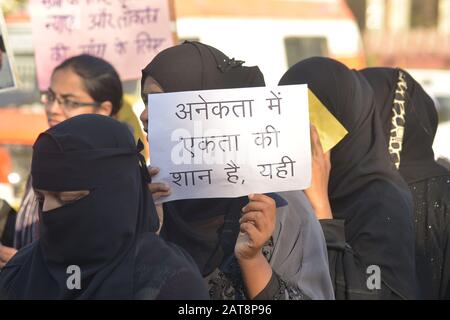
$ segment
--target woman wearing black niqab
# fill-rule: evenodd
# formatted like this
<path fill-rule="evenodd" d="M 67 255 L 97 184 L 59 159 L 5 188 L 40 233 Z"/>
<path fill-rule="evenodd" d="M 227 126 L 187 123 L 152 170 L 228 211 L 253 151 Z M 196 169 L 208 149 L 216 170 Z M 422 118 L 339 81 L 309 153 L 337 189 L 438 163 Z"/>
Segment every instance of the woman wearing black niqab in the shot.
<path fill-rule="evenodd" d="M 450 172 L 435 161 L 434 154 L 432 147 L 438 124 L 437 112 L 433 101 L 417 81 L 412 78 L 410 74 L 403 70 L 392 68 L 368 68 L 360 71 L 372 86 L 375 93 L 376 108 L 380 115 L 383 127 L 383 131 L 392 161 L 398 169 L 400 174 L 408 184 L 414 199 L 414 217 L 416 248 L 416 264 L 419 287 L 420 299 L 450 299 Z"/>
<path fill-rule="evenodd" d="M 163 238 L 179 245 L 191 254 L 199 267 L 209 286 L 211 299 L 334 299 L 328 268 L 325 243 L 320 226 L 302 192 L 289 192 L 280 194 L 254 195 L 250 202 L 248 197 L 182 200 L 169 202 L 163 204 L 164 218 L 161 234 Z M 196 42 L 186 42 L 180 45 L 173 47 L 159 53 L 143 71 L 142 82 L 142 100 L 147 101 L 147 94 L 165 92 L 264 86 L 263 76 L 257 67 L 243 67 L 243 62 L 231 59 L 215 48 Z M 247 243 L 240 241 L 243 227 L 248 212 L 243 215 L 242 209 L 251 205 L 255 197 L 263 199 L 265 204 L 269 203 L 275 217 L 259 219 L 254 224 L 265 222 L 275 229 L 268 235 L 268 240 L 261 248 L 257 248 L 259 263 L 245 269 L 250 271 L 251 281 L 241 264 L 242 259 L 236 254 L 237 248 L 247 247 Z M 164 194 L 167 189 L 154 183 L 154 194 Z M 146 131 L 148 123 L 147 110 L 140 115 Z M 254 287 L 256 282 L 265 284 L 250 294 L 249 283 Z M 258 276 L 267 271 L 271 272 L 268 280 Z"/>
<path fill-rule="evenodd" d="M 332 59 L 315 57 L 299 62 L 288 70 L 280 80 L 281 85 L 306 83 L 311 90 L 348 131 L 348 135 L 331 150 L 331 170 L 329 178 L 328 195 L 324 194 L 321 201 L 332 205 L 329 218 L 320 220 L 327 241 L 330 269 L 337 299 L 416 299 L 416 285 L 414 261 L 414 247 L 411 198 L 406 186 L 389 160 L 379 121 L 374 109 L 373 93 L 368 83 L 358 72 L 349 70 L 346 66 Z M 321 206 L 312 201 L 313 208 L 317 208 Z M 381 283 L 377 281 L 381 275 Z"/>
<path fill-rule="evenodd" d="M 147 187 L 149 180 L 144 161 L 140 153 L 142 145 L 136 146 L 132 135 L 126 126 L 111 118 L 98 115 L 80 115 L 67 120 L 53 127 L 40 135 L 33 146 L 32 173 L 33 187 L 40 197 L 41 233 L 40 239 L 19 251 L 0 273 L 0 296 L 9 299 L 196 299 L 208 298 L 206 289 L 197 268 L 190 257 L 174 246 L 167 244 L 155 234 L 159 225 L 153 201 Z M 68 198 L 75 193 L 80 194 L 75 198 Z M 174 289 L 174 283 L 182 285 Z"/>

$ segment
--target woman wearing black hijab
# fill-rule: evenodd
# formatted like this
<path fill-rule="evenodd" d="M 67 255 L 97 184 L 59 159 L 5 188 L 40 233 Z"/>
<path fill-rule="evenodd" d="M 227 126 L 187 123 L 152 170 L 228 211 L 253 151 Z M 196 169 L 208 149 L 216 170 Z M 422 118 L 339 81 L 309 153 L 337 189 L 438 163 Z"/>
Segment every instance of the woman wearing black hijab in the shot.
<path fill-rule="evenodd" d="M 146 184 L 149 180 L 144 161 L 140 154 L 141 144 L 137 148 L 132 135 L 126 126 L 109 117 L 98 115 L 80 115 L 67 120 L 42 133 L 34 144 L 31 174 L 34 188 L 40 200 L 41 232 L 40 239 L 19 251 L 0 273 L 0 297 L 10 299 L 207 299 L 208 295 L 202 279 L 194 262 L 178 248 L 163 241 L 154 233 L 159 224 L 154 205 Z"/>
<path fill-rule="evenodd" d="M 320 226 L 302 192 L 290 192 L 281 194 L 252 195 L 248 197 L 183 200 L 168 202 L 163 205 L 164 220 L 161 232 L 162 237 L 182 247 L 192 255 L 208 283 L 212 299 L 333 299 L 332 285 L 329 275 L 325 243 Z M 231 59 L 215 48 L 196 42 L 185 42 L 184 44 L 167 49 L 158 54 L 150 64 L 143 70 L 142 83 L 142 96 L 147 106 L 147 95 L 152 93 L 210 89 L 219 89 L 264 86 L 263 76 L 257 67 L 243 67 L 243 62 Z M 150 186 L 155 197 L 167 195 L 170 191 L 161 184 L 155 183 Z M 140 117 L 147 132 L 148 117 L 146 109 Z"/>
<path fill-rule="evenodd" d="M 350 70 L 339 62 L 326 58 L 311 58 L 300 62 L 289 69 L 280 80 L 281 85 L 306 83 L 312 91 L 349 132 L 331 151 L 331 170 L 329 176 L 329 183 L 322 183 L 322 189 L 317 187 L 317 176 L 324 175 L 323 181 L 328 182 L 326 172 L 313 169 L 313 181 L 311 189 L 306 192 L 320 220 L 327 241 L 330 267 L 337 299 L 409 299 L 416 298 L 416 285 L 414 261 L 414 247 L 411 199 L 407 188 L 389 160 L 378 117 L 375 113 L 373 93 L 368 83 L 358 72 Z"/>
<path fill-rule="evenodd" d="M 434 102 L 418 83 L 404 70 L 392 68 L 368 68 L 361 71 L 372 87 L 375 93 L 376 107 L 382 121 L 383 131 L 392 161 L 401 175 L 408 184 L 414 199 L 414 218 L 416 246 L 416 266 L 418 278 L 420 298 L 427 299 L 450 299 L 450 172 L 435 161 L 432 147 L 438 124 L 438 118 Z"/>

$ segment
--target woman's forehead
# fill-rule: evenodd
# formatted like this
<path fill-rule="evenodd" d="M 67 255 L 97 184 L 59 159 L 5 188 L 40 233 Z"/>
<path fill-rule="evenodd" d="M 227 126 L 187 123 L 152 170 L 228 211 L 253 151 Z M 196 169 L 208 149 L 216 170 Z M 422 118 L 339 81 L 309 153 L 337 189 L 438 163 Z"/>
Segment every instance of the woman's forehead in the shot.
<path fill-rule="evenodd" d="M 85 95 L 90 96 L 85 88 L 82 78 L 69 68 L 63 68 L 65 69 L 56 70 L 53 74 L 51 78 L 51 88 L 56 94 L 65 95 L 69 95 L 78 96 Z"/>

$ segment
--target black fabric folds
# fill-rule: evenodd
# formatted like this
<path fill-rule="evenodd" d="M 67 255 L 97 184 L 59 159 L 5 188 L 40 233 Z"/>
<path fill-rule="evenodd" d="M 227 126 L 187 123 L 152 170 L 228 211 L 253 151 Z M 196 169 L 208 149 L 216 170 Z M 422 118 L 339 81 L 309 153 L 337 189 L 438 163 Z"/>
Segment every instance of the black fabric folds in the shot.
<path fill-rule="evenodd" d="M 370 265 L 377 265 L 381 268 L 382 280 L 392 290 L 402 298 L 415 298 L 416 286 L 414 263 L 414 245 L 412 219 L 411 196 L 407 187 L 390 161 L 379 118 L 375 111 L 373 92 L 369 84 L 359 72 L 350 70 L 344 65 L 332 59 L 315 57 L 301 61 L 289 69 L 280 80 L 280 85 L 297 84 L 306 84 L 327 108 L 343 125 L 349 133 L 331 150 L 331 170 L 329 184 L 329 196 L 334 218 L 345 220 L 345 237 L 360 261 L 361 272 L 365 272 L 365 268 Z"/>
<path fill-rule="evenodd" d="M 387 143 L 389 143 L 392 127 L 392 119 L 394 115 L 394 100 L 404 97 L 404 122 L 398 124 L 403 128 L 404 132 L 399 162 L 400 163 L 399 170 L 402 177 L 409 183 L 420 181 L 425 179 L 445 175 L 449 173 L 446 169 L 436 163 L 432 147 L 438 124 L 438 118 L 436 109 L 433 101 L 418 82 L 412 78 L 410 74 L 402 69 L 386 68 L 368 68 L 360 71 L 371 85 L 376 94 L 375 96 L 376 108 L 380 115 L 383 127 L 383 132 Z M 397 92 L 399 77 L 401 72 L 407 85 L 403 86 L 404 93 Z"/>
<path fill-rule="evenodd" d="M 13 285 L 7 290 L 10 298 L 27 299 L 132 299 L 134 294 L 134 272 L 136 261 L 136 241 L 143 233 L 157 231 L 159 223 L 154 204 L 146 185 L 148 181 L 143 175 L 144 170 L 139 153 L 141 147 L 136 147 L 133 137 L 127 128 L 112 118 L 96 115 L 82 115 L 67 120 L 41 134 L 35 143 L 31 171 L 34 188 L 50 191 L 70 191 L 89 190 L 89 195 L 73 202 L 51 210 L 43 212 L 41 206 L 41 235 L 40 239 L 17 254 L 7 267 L 15 271 Z M 81 277 L 81 288 L 77 290 L 70 289 L 67 284 L 69 266 L 78 266 Z"/>

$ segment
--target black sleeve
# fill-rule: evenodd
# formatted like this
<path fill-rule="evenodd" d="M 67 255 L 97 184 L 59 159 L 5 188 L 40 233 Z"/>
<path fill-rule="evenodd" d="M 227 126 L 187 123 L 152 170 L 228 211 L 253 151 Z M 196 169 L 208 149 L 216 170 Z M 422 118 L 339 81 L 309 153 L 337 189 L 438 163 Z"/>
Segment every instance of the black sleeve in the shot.
<path fill-rule="evenodd" d="M 15 223 L 17 214 L 15 210 L 5 201 L 0 199 L 4 203 L 0 203 L 0 219 L 6 219 L 3 230 L 0 230 L 0 242 L 4 245 L 8 247 L 14 247 L 14 243 Z"/>
<path fill-rule="evenodd" d="M 368 273 L 367 275 L 365 266 L 351 247 L 346 241 L 344 220 L 334 219 L 325 219 L 320 221 L 326 241 L 329 261 L 330 272 L 336 299 L 346 300 L 351 299 L 401 299 L 401 297 L 394 292 L 381 281 L 381 288 L 370 290 L 367 285 Z"/>
<path fill-rule="evenodd" d="M 450 263 L 450 223 L 448 223 L 445 229 L 444 237 L 443 242 L 444 243 L 443 248 L 444 253 L 443 266 L 443 273 L 441 283 L 442 293 L 440 297 L 441 299 L 450 300 L 450 267 L 449 269 Z M 446 213 L 449 214 L 446 216 L 450 217 L 450 213 Z"/>
<path fill-rule="evenodd" d="M 442 217 L 446 217 L 446 225 L 443 229 L 441 244 L 442 256 L 443 256 L 442 267 L 442 277 L 440 283 L 441 293 L 439 298 L 441 299 L 450 300 L 450 183 L 446 182 L 448 189 L 442 188 L 445 193 L 443 201 L 445 205 L 441 205 L 441 209 L 440 213 Z M 438 228 L 435 229 L 439 230 Z M 433 209 L 436 210 L 436 208 Z"/>
<path fill-rule="evenodd" d="M 256 300 L 309 300 L 311 299 L 298 288 L 291 287 L 278 275 L 273 271 L 272 276 L 265 288 L 253 299 Z"/>
<path fill-rule="evenodd" d="M 164 284 L 155 300 L 208 300 L 210 299 L 208 291 L 204 279 L 197 274 L 188 270 L 185 271 L 177 272 L 177 274 L 172 277 Z"/>

